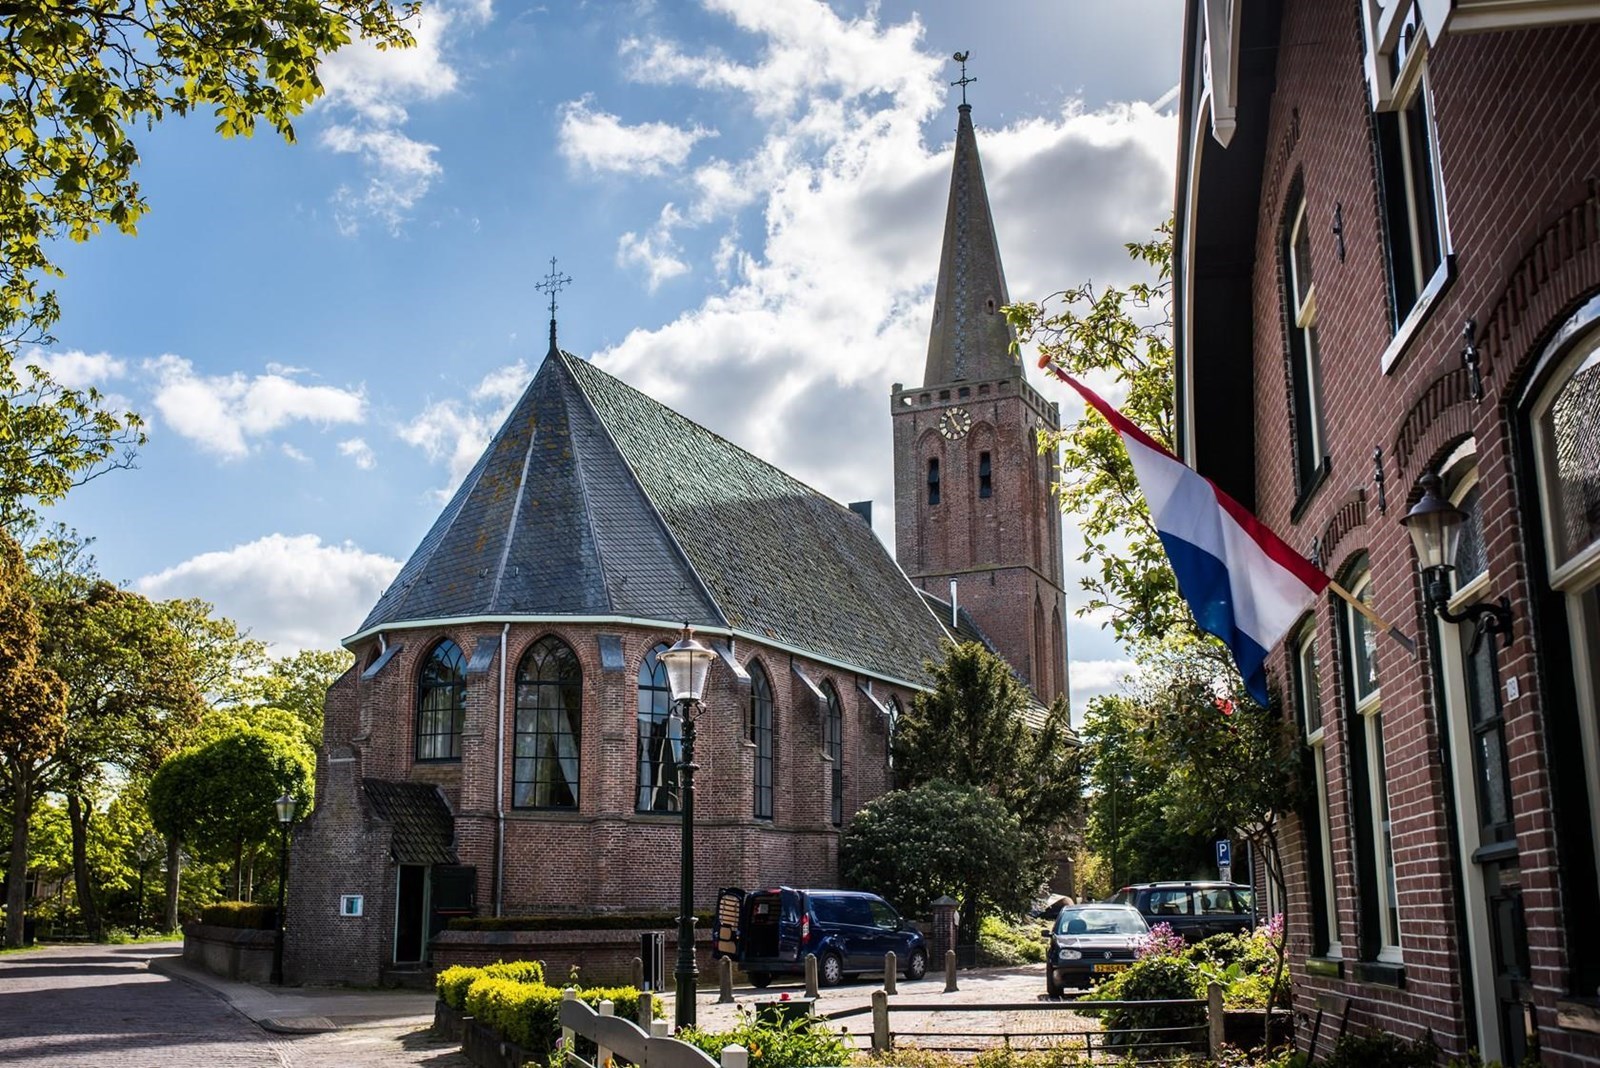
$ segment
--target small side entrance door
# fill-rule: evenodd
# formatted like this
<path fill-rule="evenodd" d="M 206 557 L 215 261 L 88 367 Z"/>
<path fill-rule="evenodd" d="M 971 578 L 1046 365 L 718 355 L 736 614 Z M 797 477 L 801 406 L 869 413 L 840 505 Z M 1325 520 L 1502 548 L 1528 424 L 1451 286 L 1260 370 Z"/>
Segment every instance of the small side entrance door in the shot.
<path fill-rule="evenodd" d="M 398 870 L 394 948 L 394 962 L 399 964 L 420 962 L 423 958 L 428 920 L 428 867 L 420 865 L 400 865 Z"/>

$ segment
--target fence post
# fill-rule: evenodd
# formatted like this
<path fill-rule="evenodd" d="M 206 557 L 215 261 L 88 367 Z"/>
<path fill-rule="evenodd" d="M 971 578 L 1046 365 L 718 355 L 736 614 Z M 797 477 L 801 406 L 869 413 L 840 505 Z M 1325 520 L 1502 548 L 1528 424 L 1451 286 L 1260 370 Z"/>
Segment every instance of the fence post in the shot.
<path fill-rule="evenodd" d="M 598 1068 L 602 1068 L 613 1059 L 613 1051 L 602 1045 L 598 1045 L 594 1063 Z M 597 1007 L 598 1015 L 602 1017 L 614 1017 L 614 1004 L 611 1000 L 607 999 L 599 1002 Z"/>
<path fill-rule="evenodd" d="M 642 989 L 644 986 L 644 974 L 643 961 L 641 957 L 632 957 L 631 970 L 632 985 L 637 989 Z"/>
<path fill-rule="evenodd" d="M 805 986 L 806 996 L 814 999 L 819 996 L 818 983 L 818 961 L 816 956 L 812 954 L 807 956 L 804 963 L 805 973 Z"/>
<path fill-rule="evenodd" d="M 957 958 L 956 951 L 952 948 L 945 951 L 945 992 L 954 992 L 958 990 L 957 977 Z"/>
<path fill-rule="evenodd" d="M 893 951 L 889 951 L 885 954 L 883 990 L 887 994 L 892 995 L 897 993 L 897 954 Z"/>
<path fill-rule="evenodd" d="M 1215 1057 L 1220 1055 L 1225 1035 L 1225 1022 L 1223 986 L 1213 980 L 1208 986 L 1207 995 L 1208 1047 L 1210 1056 Z"/>
<path fill-rule="evenodd" d="M 892 1038 L 889 1027 L 888 993 L 883 990 L 872 991 L 871 1000 L 873 1025 L 872 1040 L 872 1049 L 874 1053 L 884 1053 L 892 1050 Z"/>
<path fill-rule="evenodd" d="M 719 981 L 720 989 L 719 1004 L 734 1003 L 731 959 L 724 957 L 719 962 Z"/>
<path fill-rule="evenodd" d="M 570 1057 L 574 1048 L 575 1034 L 571 1028 L 563 1026 L 561 1030 L 562 1041 L 561 1046 L 563 1054 L 563 1064 Z M 577 1000 L 577 990 L 572 987 L 565 987 L 562 993 L 563 1000 Z"/>
<path fill-rule="evenodd" d="M 671 1037 L 671 1026 L 670 1022 L 664 1019 L 651 1019 L 649 1026 L 650 1033 L 652 1037 L 663 1038 Z"/>
<path fill-rule="evenodd" d="M 654 1018 L 653 995 L 649 992 L 641 992 L 637 1002 L 638 1024 L 642 1029 L 648 1031 Z"/>
<path fill-rule="evenodd" d="M 749 1058 L 748 1051 L 742 1046 L 735 1044 L 729 1044 L 721 1050 L 720 1061 L 721 1068 L 748 1068 Z"/>

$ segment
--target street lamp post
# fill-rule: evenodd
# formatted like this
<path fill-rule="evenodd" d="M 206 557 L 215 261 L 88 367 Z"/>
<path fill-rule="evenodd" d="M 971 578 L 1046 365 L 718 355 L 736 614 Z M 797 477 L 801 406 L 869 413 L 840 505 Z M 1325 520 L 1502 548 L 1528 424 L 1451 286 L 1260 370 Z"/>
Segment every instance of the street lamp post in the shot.
<path fill-rule="evenodd" d="M 289 828 L 294 819 L 297 805 L 296 799 L 287 791 L 275 801 L 276 816 L 280 829 L 279 871 L 277 897 L 277 928 L 270 981 L 276 985 L 283 985 L 283 966 L 285 927 L 285 895 L 288 867 Z"/>
<path fill-rule="evenodd" d="M 1512 628 L 1512 617 L 1509 598 L 1502 597 L 1498 603 L 1470 603 L 1457 612 L 1450 609 L 1449 573 L 1453 571 L 1463 523 L 1468 516 L 1441 495 L 1442 484 L 1438 476 L 1430 473 L 1421 478 L 1422 496 L 1401 521 L 1410 535 L 1418 557 L 1418 566 L 1422 574 L 1426 606 L 1446 621 L 1457 624 L 1470 621 L 1475 624 L 1473 648 L 1488 635 L 1510 635 Z"/>
<path fill-rule="evenodd" d="M 679 763 L 682 822 L 678 932 L 678 950 L 675 974 L 675 1022 L 678 1029 L 695 1026 L 698 973 L 694 942 L 695 935 L 693 845 L 694 773 L 698 769 L 694 759 L 696 720 L 710 666 L 715 654 L 693 638 L 692 630 L 685 624 L 680 640 L 657 657 L 666 669 L 675 711 L 682 721 L 682 756 Z"/>

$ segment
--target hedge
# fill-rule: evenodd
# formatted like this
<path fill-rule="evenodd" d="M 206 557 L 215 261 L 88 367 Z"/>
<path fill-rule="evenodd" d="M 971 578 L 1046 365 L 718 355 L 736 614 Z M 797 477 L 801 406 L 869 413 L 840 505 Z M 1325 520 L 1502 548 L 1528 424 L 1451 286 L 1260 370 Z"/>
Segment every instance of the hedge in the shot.
<path fill-rule="evenodd" d="M 549 1058 L 560 1035 L 559 1011 L 564 991 L 557 987 L 485 975 L 472 982 L 466 994 L 464 1009 L 478 1022 L 497 1032 L 502 1038 L 522 1046 L 541 1062 Z M 613 1001 L 615 1016 L 636 1019 L 640 993 L 635 987 L 595 988 L 578 990 L 578 998 L 594 1008 L 603 1000 Z"/>
<path fill-rule="evenodd" d="M 436 987 L 438 998 L 457 1010 L 463 1009 L 469 988 L 478 979 L 486 977 L 504 979 L 527 984 L 542 984 L 544 980 L 543 963 L 538 961 L 500 961 L 483 967 L 452 966 L 439 973 L 436 979 Z"/>
<path fill-rule="evenodd" d="M 204 906 L 200 912 L 200 922 L 207 925 L 256 930 L 274 930 L 277 925 L 276 908 L 270 905 L 238 901 L 226 901 Z"/>
<path fill-rule="evenodd" d="M 465 917 L 449 920 L 446 929 L 457 931 L 547 931 L 596 930 L 668 930 L 677 927 L 677 913 L 637 913 L 584 915 L 563 914 L 487 917 Z M 710 930 L 713 913 L 707 912 L 697 915 L 698 929 Z"/>

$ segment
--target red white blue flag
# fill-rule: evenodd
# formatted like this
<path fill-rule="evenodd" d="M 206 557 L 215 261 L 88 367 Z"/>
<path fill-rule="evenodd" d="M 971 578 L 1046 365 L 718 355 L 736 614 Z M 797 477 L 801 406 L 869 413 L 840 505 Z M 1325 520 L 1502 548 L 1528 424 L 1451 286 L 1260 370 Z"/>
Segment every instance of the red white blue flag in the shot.
<path fill-rule="evenodd" d="M 1080 393 L 1114 428 L 1125 446 L 1181 592 L 1200 628 L 1227 643 L 1250 695 L 1263 706 L 1268 703 L 1264 665 L 1267 654 L 1331 583 L 1330 579 L 1216 485 L 1193 470 L 1082 383 L 1052 366 L 1047 369 Z"/>

